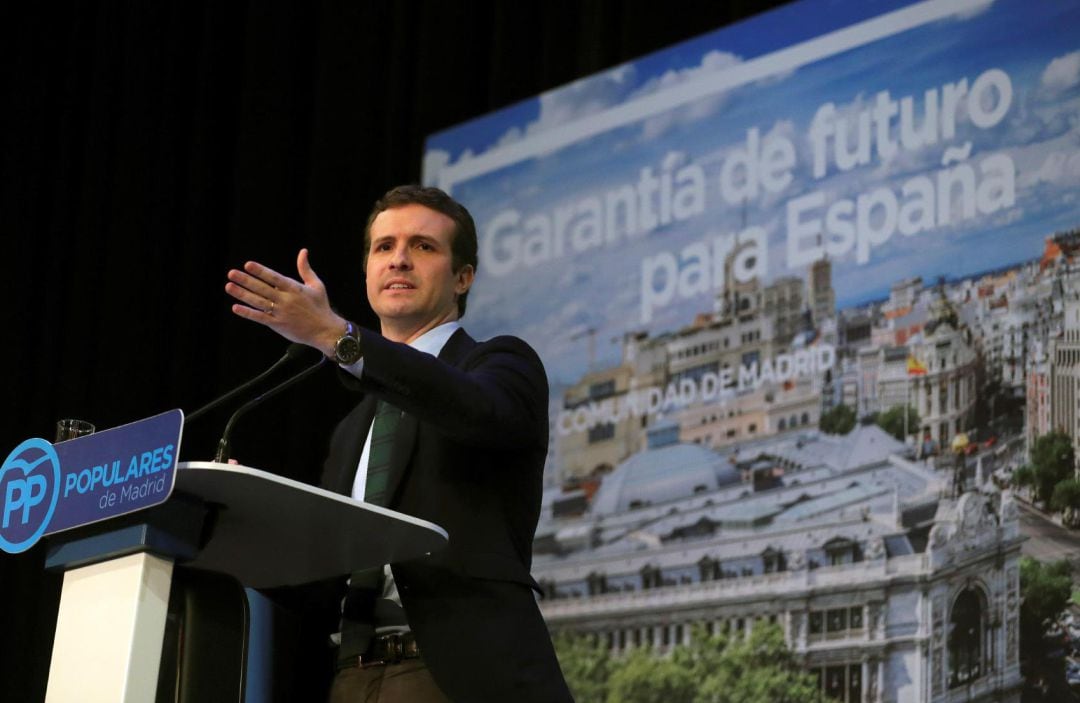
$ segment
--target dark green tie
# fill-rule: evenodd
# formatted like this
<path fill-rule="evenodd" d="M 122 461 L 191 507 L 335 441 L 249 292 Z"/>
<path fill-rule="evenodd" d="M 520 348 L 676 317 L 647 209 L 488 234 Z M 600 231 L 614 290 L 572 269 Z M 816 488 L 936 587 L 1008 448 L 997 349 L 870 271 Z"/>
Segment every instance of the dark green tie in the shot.
<path fill-rule="evenodd" d="M 341 644 L 338 655 L 340 661 L 350 660 L 366 651 L 374 634 L 374 611 L 383 583 L 383 567 L 376 567 L 352 572 L 349 587 L 343 606 L 341 629 Z M 371 427 L 364 501 L 371 504 L 385 507 L 389 497 L 387 493 L 391 453 L 395 431 L 401 419 L 401 411 L 387 402 L 379 400 Z"/>
<path fill-rule="evenodd" d="M 371 429 L 371 436 L 364 499 L 367 503 L 385 507 L 389 497 L 386 493 L 389 479 L 391 453 L 394 435 L 402 414 L 400 410 L 387 402 L 379 400 Z"/>

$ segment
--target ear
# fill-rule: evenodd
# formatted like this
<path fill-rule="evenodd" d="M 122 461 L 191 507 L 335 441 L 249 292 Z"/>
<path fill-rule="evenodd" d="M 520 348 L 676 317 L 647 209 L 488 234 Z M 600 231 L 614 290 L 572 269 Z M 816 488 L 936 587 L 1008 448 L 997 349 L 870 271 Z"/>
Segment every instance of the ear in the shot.
<path fill-rule="evenodd" d="M 472 265 L 466 264 L 455 274 L 456 278 L 455 291 L 457 295 L 461 295 L 467 292 L 470 288 L 475 277 L 475 271 Z"/>

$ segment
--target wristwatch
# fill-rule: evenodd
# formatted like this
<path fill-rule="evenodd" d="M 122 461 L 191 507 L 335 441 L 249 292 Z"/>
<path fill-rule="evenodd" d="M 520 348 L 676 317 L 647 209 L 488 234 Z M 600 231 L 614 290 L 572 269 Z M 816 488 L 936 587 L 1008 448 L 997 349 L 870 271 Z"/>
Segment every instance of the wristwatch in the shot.
<path fill-rule="evenodd" d="M 334 353 L 334 359 L 340 365 L 348 366 L 354 364 L 362 358 L 363 354 L 361 342 L 354 326 L 350 321 L 347 321 L 347 326 L 345 334 L 339 338 L 335 344 Z"/>

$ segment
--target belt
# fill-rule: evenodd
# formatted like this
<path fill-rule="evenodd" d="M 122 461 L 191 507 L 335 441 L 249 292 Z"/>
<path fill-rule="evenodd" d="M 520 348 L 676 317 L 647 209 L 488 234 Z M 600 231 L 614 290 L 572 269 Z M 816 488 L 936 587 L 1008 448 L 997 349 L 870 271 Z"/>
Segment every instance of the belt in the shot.
<path fill-rule="evenodd" d="M 365 654 L 337 661 L 337 671 L 356 667 L 363 668 L 398 663 L 403 660 L 420 658 L 420 652 L 414 636 L 411 632 L 403 632 L 379 635 L 374 638 Z"/>

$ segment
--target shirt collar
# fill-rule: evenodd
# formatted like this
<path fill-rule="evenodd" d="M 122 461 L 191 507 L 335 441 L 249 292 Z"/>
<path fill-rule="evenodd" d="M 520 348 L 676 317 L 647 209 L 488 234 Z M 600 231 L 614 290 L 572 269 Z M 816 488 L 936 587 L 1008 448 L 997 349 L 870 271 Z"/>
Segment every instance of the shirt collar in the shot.
<path fill-rule="evenodd" d="M 419 337 L 410 342 L 409 346 L 420 351 L 437 357 L 449 339 L 456 331 L 462 327 L 461 322 L 454 320 L 442 324 L 429 330 Z"/>

